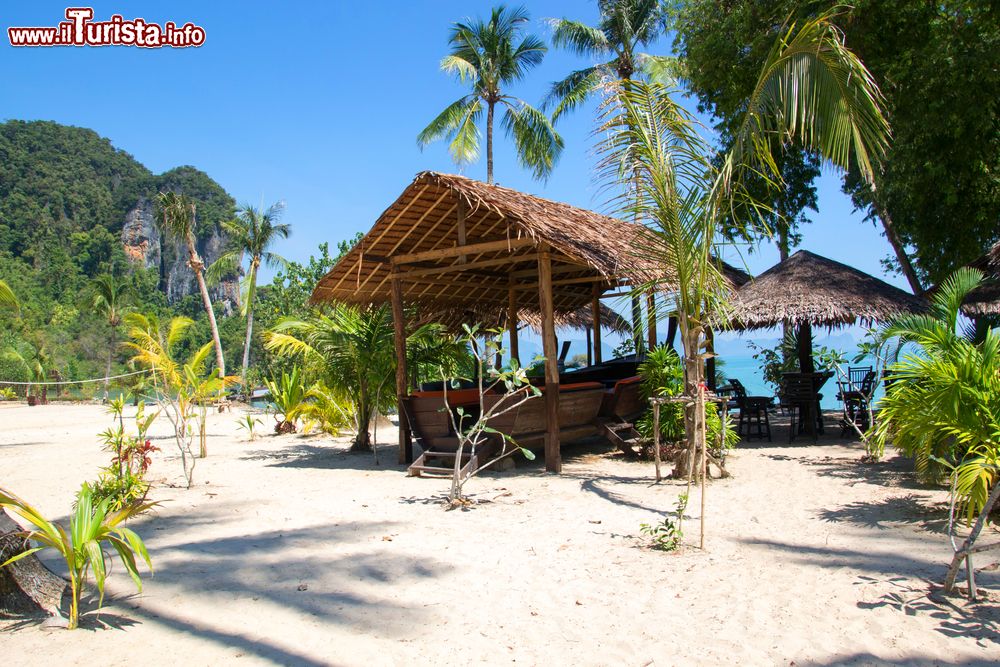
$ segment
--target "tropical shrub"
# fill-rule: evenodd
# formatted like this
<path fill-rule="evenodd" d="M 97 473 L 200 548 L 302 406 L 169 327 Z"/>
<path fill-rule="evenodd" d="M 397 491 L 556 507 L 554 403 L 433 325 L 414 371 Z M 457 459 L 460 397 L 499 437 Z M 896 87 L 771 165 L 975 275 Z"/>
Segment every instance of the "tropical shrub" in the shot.
<path fill-rule="evenodd" d="M 238 427 L 247 431 L 249 439 L 252 443 L 256 436 L 255 429 L 257 425 L 262 424 L 261 420 L 250 414 L 246 414 L 237 423 Z"/>
<path fill-rule="evenodd" d="M 110 500 L 95 501 L 92 489 L 85 482 L 77 496 L 74 512 L 71 517 L 69 531 L 43 517 L 39 511 L 12 493 L 0 489 L 0 508 L 7 508 L 34 528 L 23 533 L 24 538 L 42 545 L 24 551 L 0 565 L 4 566 L 46 548 L 55 549 L 64 559 L 70 578 L 71 594 L 68 629 L 77 629 L 79 620 L 79 602 L 83 587 L 91 570 L 100 595 L 99 606 L 103 604 L 104 590 L 110 555 L 102 546 L 106 545 L 116 552 L 123 566 L 141 592 L 142 582 L 137 569 L 137 556 L 141 558 L 152 572 L 152 564 L 147 550 L 141 538 L 123 523 L 132 517 L 151 508 L 156 503 L 144 503 L 128 505 L 118 510 L 112 510 Z"/>
<path fill-rule="evenodd" d="M 659 523 L 651 524 L 640 524 L 640 531 L 651 539 L 653 549 L 663 551 L 673 551 L 679 546 L 683 537 L 682 525 L 689 498 L 687 494 L 680 494 L 674 512 L 667 515 Z"/>
<path fill-rule="evenodd" d="M 16 400 L 17 396 L 16 392 L 13 388 L 9 387 L 0 388 L 0 400 L 9 401 Z"/>
<path fill-rule="evenodd" d="M 296 423 L 307 406 L 307 390 L 301 378 L 301 367 L 293 366 L 290 372 L 282 372 L 279 378 L 265 379 L 264 383 L 270 393 L 270 403 L 276 423 L 274 431 L 279 434 L 296 432 Z"/>
<path fill-rule="evenodd" d="M 892 322 L 883 332 L 885 338 L 898 337 L 917 348 L 904 350 L 899 360 L 888 367 L 892 379 L 879 406 L 879 420 L 874 437 L 884 446 L 890 443 L 906 455 L 914 458 L 917 472 L 927 482 L 939 481 L 949 471 L 954 474 L 954 492 L 959 505 L 970 519 L 982 510 L 993 486 L 997 483 L 1000 458 L 1000 333 L 988 329 L 977 342 L 973 326 L 962 328 L 959 319 L 961 305 L 967 293 L 981 283 L 982 274 L 972 269 L 960 269 L 944 282 L 931 299 L 929 313 L 904 315 Z"/>
<path fill-rule="evenodd" d="M 110 464 L 101 470 L 98 480 L 91 486 L 96 503 L 108 499 L 110 510 L 116 511 L 133 504 L 145 502 L 151 485 L 145 479 L 152 461 L 151 454 L 159 450 L 145 436 L 159 412 L 145 414 L 145 404 L 140 401 L 135 419 L 137 435 L 133 436 L 125 433 L 123 413 L 124 399 L 118 398 L 110 401 L 109 410 L 117 419 L 118 425 L 99 434 L 107 450 L 114 454 Z"/>
<path fill-rule="evenodd" d="M 648 352 L 645 361 L 639 365 L 639 372 L 642 379 L 641 388 L 646 399 L 656 396 L 680 396 L 684 390 L 684 374 L 680 357 L 671 347 L 660 346 Z M 725 434 L 721 449 L 717 444 L 723 433 L 723 424 L 721 415 L 714 409 L 706 410 L 706 429 L 710 452 L 717 458 L 721 458 L 739 442 L 739 438 L 731 418 L 727 415 Z M 671 443 L 684 440 L 686 433 L 684 407 L 680 404 L 665 404 L 660 406 L 660 435 L 662 443 Z M 654 434 L 652 413 L 647 413 L 636 422 L 636 430 L 645 438 L 651 440 Z"/>

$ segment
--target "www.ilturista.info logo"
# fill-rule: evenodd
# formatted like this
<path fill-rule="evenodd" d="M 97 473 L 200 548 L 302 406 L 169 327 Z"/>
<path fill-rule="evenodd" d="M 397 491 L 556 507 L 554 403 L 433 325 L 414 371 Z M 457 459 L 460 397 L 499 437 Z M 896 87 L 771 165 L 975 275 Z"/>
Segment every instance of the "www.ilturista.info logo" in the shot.
<path fill-rule="evenodd" d="M 173 47 L 178 48 L 201 46 L 205 41 L 206 35 L 204 29 L 189 22 L 180 27 L 171 21 L 161 26 L 155 23 L 148 23 L 141 17 L 126 21 L 122 15 L 112 15 L 109 21 L 92 21 L 94 14 L 93 9 L 88 7 L 72 7 L 65 10 L 66 20 L 53 27 L 11 27 L 7 29 L 10 45 L 17 47 L 67 46 L 136 46 L 146 48 Z"/>

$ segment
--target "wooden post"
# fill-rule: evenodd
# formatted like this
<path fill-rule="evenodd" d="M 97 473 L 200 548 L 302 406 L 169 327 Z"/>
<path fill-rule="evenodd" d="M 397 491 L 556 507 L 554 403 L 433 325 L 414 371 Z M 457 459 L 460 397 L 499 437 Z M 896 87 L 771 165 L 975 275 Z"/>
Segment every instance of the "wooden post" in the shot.
<path fill-rule="evenodd" d="M 631 297 L 631 309 L 632 325 L 633 329 L 632 334 L 635 350 L 636 360 L 638 361 L 639 356 L 642 351 L 645 344 L 643 335 L 642 312 L 641 303 L 638 294 L 633 291 Z"/>
<path fill-rule="evenodd" d="M 706 366 L 705 370 L 706 376 L 706 383 L 709 389 L 714 392 L 717 388 L 716 377 L 716 364 L 715 357 L 711 356 L 706 361 Z M 706 331 L 707 352 L 714 354 L 714 332 L 711 328 L 707 328 Z"/>
<path fill-rule="evenodd" d="M 520 364 L 519 351 L 517 305 L 517 292 L 515 288 L 515 279 L 511 275 L 510 280 L 508 299 L 507 326 L 508 327 L 510 359 L 517 360 L 519 366 Z"/>
<path fill-rule="evenodd" d="M 587 355 L 587 365 L 588 367 L 593 365 L 592 335 L 592 327 L 588 325 L 585 328 Z"/>
<path fill-rule="evenodd" d="M 669 347 L 674 348 L 675 341 L 678 328 L 678 321 L 676 316 L 671 316 L 668 321 L 668 329 L 666 343 Z"/>
<path fill-rule="evenodd" d="M 647 295 L 647 312 L 648 342 L 649 350 L 655 349 L 657 343 L 656 324 L 657 319 L 656 314 L 655 295 L 651 290 Z"/>
<path fill-rule="evenodd" d="M 559 438 L 559 380 L 552 286 L 551 258 L 547 246 L 541 246 L 538 261 L 539 281 L 539 302 L 542 319 L 543 352 L 545 357 L 545 390 L 546 412 L 545 457 L 546 472 L 561 473 L 561 458 Z"/>
<path fill-rule="evenodd" d="M 403 464 L 413 463 L 413 452 L 408 421 L 403 402 L 407 395 L 408 384 L 406 362 L 406 332 L 401 279 L 394 273 L 391 279 L 391 304 L 394 328 L 394 340 L 396 359 L 396 383 L 397 405 L 399 425 L 399 450 L 398 463 Z"/>
<path fill-rule="evenodd" d="M 602 362 L 601 337 L 601 310 L 600 297 L 602 289 L 600 283 L 594 283 L 592 290 L 592 306 L 593 328 L 593 363 L 599 366 Z"/>

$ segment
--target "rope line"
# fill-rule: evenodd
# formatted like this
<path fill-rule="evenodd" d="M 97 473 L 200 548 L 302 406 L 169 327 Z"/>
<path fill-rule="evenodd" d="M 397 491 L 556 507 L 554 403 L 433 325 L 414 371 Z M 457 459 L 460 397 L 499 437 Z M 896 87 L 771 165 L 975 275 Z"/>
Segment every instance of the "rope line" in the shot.
<path fill-rule="evenodd" d="M 28 382 L 8 381 L 0 380 L 0 385 L 35 386 L 53 386 L 102 382 L 118 379 L 151 372 L 152 369 L 143 369 L 145 370 L 136 371 L 120 375 L 98 378 L 81 380 L 67 381 Z"/>

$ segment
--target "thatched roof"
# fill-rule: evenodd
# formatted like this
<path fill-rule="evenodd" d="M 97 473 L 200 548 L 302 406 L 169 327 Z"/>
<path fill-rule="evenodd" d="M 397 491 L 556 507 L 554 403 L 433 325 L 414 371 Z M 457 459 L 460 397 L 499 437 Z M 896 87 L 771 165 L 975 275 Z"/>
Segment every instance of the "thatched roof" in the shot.
<path fill-rule="evenodd" d="M 971 317 L 1000 314 L 1000 241 L 991 247 L 984 255 L 970 263 L 969 267 L 982 271 L 985 275 L 983 283 L 978 287 L 970 292 L 963 303 L 962 309 L 965 314 Z"/>
<path fill-rule="evenodd" d="M 593 325 L 592 306 L 588 304 L 575 311 L 560 314 L 555 317 L 555 324 L 557 328 L 584 329 Z M 632 325 L 616 311 L 602 303 L 600 307 L 602 329 L 623 335 L 631 334 Z M 529 326 L 537 333 L 541 333 L 541 318 L 538 312 L 525 309 L 520 311 L 518 315 L 519 321 Z"/>
<path fill-rule="evenodd" d="M 321 279 L 312 296 L 313 303 L 334 300 L 358 304 L 389 302 L 391 289 L 390 272 L 402 257 L 458 247 L 458 217 L 464 209 L 465 245 L 494 244 L 488 252 L 409 262 L 400 272 L 404 303 L 419 305 L 422 313 L 435 309 L 444 311 L 471 307 L 479 311 L 505 308 L 511 281 L 518 281 L 518 306 L 538 310 L 537 253 L 548 246 L 552 257 L 554 310 L 558 313 L 572 313 L 590 302 L 595 282 L 601 291 L 617 285 L 623 279 L 643 280 L 652 269 L 634 254 L 645 228 L 593 212 L 456 175 L 421 172 L 379 219 L 365 237 Z"/>
<path fill-rule="evenodd" d="M 819 326 L 836 326 L 861 322 L 865 324 L 889 319 L 898 314 L 923 310 L 925 305 L 921 299 L 870 275 L 848 266 L 801 249 L 786 260 L 775 265 L 736 291 L 731 303 L 730 319 L 732 328 L 741 329 L 768 328 L 786 321 L 796 324 L 808 323 Z"/>

